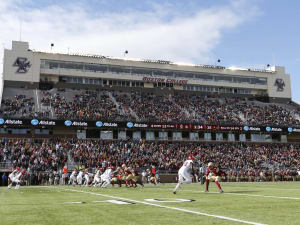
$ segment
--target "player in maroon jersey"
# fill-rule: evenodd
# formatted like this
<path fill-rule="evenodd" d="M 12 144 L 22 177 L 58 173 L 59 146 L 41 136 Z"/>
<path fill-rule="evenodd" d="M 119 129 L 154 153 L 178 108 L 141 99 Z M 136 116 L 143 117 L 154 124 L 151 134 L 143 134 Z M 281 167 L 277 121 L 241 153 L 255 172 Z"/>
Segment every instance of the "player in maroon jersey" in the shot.
<path fill-rule="evenodd" d="M 208 192 L 209 183 L 210 181 L 214 181 L 216 184 L 218 188 L 220 193 L 223 193 L 223 191 L 221 187 L 219 182 L 221 179 L 222 174 L 223 172 L 218 168 L 214 167 L 214 165 L 211 161 L 209 164 L 208 162 L 208 168 L 206 170 L 206 187 L 205 192 Z"/>

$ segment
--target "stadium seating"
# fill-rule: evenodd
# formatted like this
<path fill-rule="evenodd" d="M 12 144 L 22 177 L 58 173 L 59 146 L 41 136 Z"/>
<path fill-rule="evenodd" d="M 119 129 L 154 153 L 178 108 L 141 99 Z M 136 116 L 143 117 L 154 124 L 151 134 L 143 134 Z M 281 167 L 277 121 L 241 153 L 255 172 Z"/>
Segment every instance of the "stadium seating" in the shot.
<path fill-rule="evenodd" d="M 295 125 L 300 125 L 300 108 L 287 104 L 264 103 L 241 98 L 210 97 L 197 95 L 177 94 L 171 96 L 157 95 L 151 93 L 137 92 L 103 91 L 105 90 L 87 91 L 67 89 L 46 91 L 5 88 L 0 112 L 0 117 L 44 118 L 59 119 L 110 120 L 127 121 L 129 120 L 147 122 L 193 122 L 211 124 L 228 124 L 251 125 L 278 125 L 282 126 Z"/>
<path fill-rule="evenodd" d="M 66 165 L 71 166 L 83 166 L 83 168 L 96 168 L 108 162 L 117 165 L 125 163 L 134 167 L 139 167 L 148 168 L 153 164 L 159 171 L 166 172 L 177 172 L 181 165 L 183 160 L 192 154 L 196 156 L 200 166 L 205 165 L 209 162 L 213 162 L 221 168 L 228 174 L 227 179 L 234 179 L 234 181 L 253 181 L 259 178 L 263 172 L 264 177 L 272 177 L 281 180 L 286 179 L 292 179 L 296 174 L 297 170 L 300 166 L 300 144 L 260 144 L 204 143 L 172 142 L 151 142 L 127 140 L 119 141 L 88 140 L 74 139 L 38 140 L 38 142 L 33 140 L 19 140 L 7 139 L 0 142 L 0 162 L 10 162 L 15 166 L 24 166 L 33 172 L 54 170 L 57 171 Z"/>

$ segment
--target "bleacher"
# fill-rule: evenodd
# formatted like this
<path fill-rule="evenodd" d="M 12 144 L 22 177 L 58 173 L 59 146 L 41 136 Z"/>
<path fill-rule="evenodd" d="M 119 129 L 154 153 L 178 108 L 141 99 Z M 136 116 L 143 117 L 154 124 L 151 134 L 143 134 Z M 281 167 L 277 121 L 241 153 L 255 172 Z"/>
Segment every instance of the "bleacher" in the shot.
<path fill-rule="evenodd" d="M 47 91 L 11 88 L 5 88 L 4 90 L 0 112 L 0 116 L 8 118 L 38 118 L 61 119 L 76 119 L 93 120 L 104 119 L 108 120 L 125 121 L 129 120 L 147 122 L 151 121 L 162 122 L 193 122 L 211 124 L 259 125 L 275 125 L 279 126 L 300 125 L 300 109 L 293 104 L 269 103 L 254 101 L 245 98 L 213 97 L 198 95 L 190 95 L 178 93 L 174 95 L 158 95 L 152 93 L 104 90 L 94 90 L 54 89 Z"/>

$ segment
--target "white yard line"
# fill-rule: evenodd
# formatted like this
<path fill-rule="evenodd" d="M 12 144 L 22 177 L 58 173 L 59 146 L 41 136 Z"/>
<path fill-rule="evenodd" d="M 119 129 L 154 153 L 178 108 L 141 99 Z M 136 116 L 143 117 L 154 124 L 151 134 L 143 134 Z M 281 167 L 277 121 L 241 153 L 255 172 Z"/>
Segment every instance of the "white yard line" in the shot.
<path fill-rule="evenodd" d="M 253 197 L 257 197 L 270 198 L 283 199 L 296 200 L 300 200 L 300 198 L 294 197 L 276 196 L 261 195 L 251 194 L 234 193 L 225 193 L 223 194 L 234 195 L 246 196 Z"/>
<path fill-rule="evenodd" d="M 170 209 L 183 212 L 195 214 L 205 216 L 221 219 L 231 221 L 247 224 L 258 225 L 262 225 L 264 224 L 249 221 L 232 218 L 231 217 L 221 216 L 194 211 L 191 210 L 174 207 L 166 206 L 161 205 L 147 202 L 135 200 L 130 199 L 121 197 L 103 194 L 92 192 L 78 190 L 63 188 L 58 188 L 67 191 L 76 192 L 94 195 L 99 196 L 116 199 L 132 202 L 138 203 L 146 205 L 154 206 L 156 207 Z"/>

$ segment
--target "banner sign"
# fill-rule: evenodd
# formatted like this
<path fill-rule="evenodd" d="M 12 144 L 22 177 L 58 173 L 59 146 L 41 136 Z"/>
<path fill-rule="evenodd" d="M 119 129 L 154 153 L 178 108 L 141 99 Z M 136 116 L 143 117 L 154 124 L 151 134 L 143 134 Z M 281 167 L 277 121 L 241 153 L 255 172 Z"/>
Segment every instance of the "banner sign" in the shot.
<path fill-rule="evenodd" d="M 160 129 L 179 130 L 202 131 L 221 131 L 244 132 L 253 132 L 276 133 L 300 133 L 300 128 L 293 127 L 253 126 L 242 126 L 236 125 L 232 126 L 228 125 L 218 125 L 196 124 L 176 123 L 178 124 L 168 123 L 151 123 L 133 122 L 131 121 L 127 122 L 95 121 L 89 120 L 85 121 L 73 120 L 59 120 L 25 119 L 8 119 L 0 118 L 0 127 L 52 127 L 58 126 L 59 127 L 66 127 L 73 128 L 71 127 L 84 128 L 82 127 L 91 128 L 115 128 L 138 129 Z"/>

